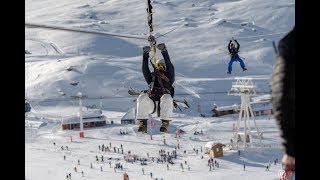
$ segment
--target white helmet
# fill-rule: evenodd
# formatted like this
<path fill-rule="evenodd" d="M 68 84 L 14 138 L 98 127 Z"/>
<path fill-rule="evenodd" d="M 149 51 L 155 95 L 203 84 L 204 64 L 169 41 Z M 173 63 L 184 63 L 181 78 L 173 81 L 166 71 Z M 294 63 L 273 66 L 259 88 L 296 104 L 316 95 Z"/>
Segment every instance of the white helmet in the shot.
<path fill-rule="evenodd" d="M 158 59 L 156 62 L 156 66 L 158 70 L 161 68 L 164 70 L 166 70 L 166 65 L 164 59 Z"/>

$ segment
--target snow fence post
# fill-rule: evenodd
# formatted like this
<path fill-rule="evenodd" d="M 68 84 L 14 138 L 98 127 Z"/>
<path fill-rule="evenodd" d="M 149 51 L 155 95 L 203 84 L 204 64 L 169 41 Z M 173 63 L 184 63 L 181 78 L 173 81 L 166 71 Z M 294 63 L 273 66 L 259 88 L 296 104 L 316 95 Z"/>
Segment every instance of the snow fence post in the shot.
<path fill-rule="evenodd" d="M 153 125 L 152 116 L 150 113 L 149 115 L 150 129 L 149 128 L 150 135 L 150 139 L 153 140 L 152 135 L 152 127 Z"/>

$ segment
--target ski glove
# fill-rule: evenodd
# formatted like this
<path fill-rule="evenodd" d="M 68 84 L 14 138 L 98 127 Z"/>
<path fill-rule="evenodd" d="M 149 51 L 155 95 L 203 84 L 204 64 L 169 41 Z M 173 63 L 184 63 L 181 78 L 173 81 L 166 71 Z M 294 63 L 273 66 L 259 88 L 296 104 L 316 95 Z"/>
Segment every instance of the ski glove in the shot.
<path fill-rule="evenodd" d="M 166 47 L 164 43 L 161 43 L 157 45 L 157 48 L 162 51 L 165 51 L 166 49 Z"/>
<path fill-rule="evenodd" d="M 156 40 L 156 38 L 152 35 L 151 34 L 148 38 L 148 41 L 151 43 L 155 44 Z"/>
<path fill-rule="evenodd" d="M 149 53 L 151 50 L 150 46 L 147 46 L 143 47 L 143 53 Z"/>

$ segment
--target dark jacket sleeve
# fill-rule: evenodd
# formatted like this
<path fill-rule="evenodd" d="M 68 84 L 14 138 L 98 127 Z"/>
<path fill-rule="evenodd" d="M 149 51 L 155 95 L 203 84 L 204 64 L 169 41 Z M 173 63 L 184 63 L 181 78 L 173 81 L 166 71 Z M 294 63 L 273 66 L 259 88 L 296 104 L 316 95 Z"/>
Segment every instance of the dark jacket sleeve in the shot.
<path fill-rule="evenodd" d="M 175 79 L 175 72 L 174 67 L 171 61 L 168 53 L 166 49 L 165 51 L 161 51 L 163 57 L 166 65 L 167 76 L 170 80 L 171 86 L 174 83 Z"/>
<path fill-rule="evenodd" d="M 152 78 L 150 70 L 148 64 L 149 55 L 148 53 L 144 53 L 143 56 L 142 71 L 145 79 L 148 84 L 148 85 L 152 82 Z"/>
<path fill-rule="evenodd" d="M 293 29 L 290 33 L 280 40 L 278 47 L 278 54 L 276 60 L 276 62 L 272 76 L 271 83 L 271 99 L 273 107 L 273 111 L 279 128 L 280 128 L 280 135 L 282 139 L 282 143 L 285 149 L 286 154 L 295 157 L 295 34 Z"/>
<path fill-rule="evenodd" d="M 236 42 L 237 46 L 237 53 L 239 51 L 240 47 L 240 45 L 237 40 L 233 40 Z"/>
<path fill-rule="evenodd" d="M 231 47 L 230 46 L 232 41 L 230 40 L 228 46 L 228 50 L 230 54 L 231 52 Z"/>

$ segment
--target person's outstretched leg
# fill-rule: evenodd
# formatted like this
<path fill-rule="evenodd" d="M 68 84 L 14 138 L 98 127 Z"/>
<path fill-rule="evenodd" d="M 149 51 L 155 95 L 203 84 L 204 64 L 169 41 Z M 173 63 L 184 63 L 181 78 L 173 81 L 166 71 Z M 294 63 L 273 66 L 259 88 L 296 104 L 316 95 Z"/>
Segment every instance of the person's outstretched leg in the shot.
<path fill-rule="evenodd" d="M 228 65 L 228 73 L 231 74 L 232 69 L 232 65 L 235 60 L 235 58 L 231 57 L 231 58 Z"/>
<path fill-rule="evenodd" d="M 172 120 L 173 110 L 173 99 L 171 95 L 169 94 L 165 94 L 161 97 L 160 102 L 160 118 L 162 123 L 160 128 L 160 132 L 164 133 L 168 131 L 169 122 Z"/>
<path fill-rule="evenodd" d="M 240 65 L 243 70 L 243 71 L 247 70 L 245 67 L 245 65 L 243 61 L 239 56 L 237 59 L 240 63 Z"/>
<path fill-rule="evenodd" d="M 138 132 L 147 133 L 147 121 L 149 117 L 149 113 L 150 114 L 153 112 L 154 108 L 154 104 L 153 100 L 150 99 L 148 94 L 144 93 L 146 94 L 140 94 L 137 100 L 137 119 L 139 124 L 138 131 Z"/>

